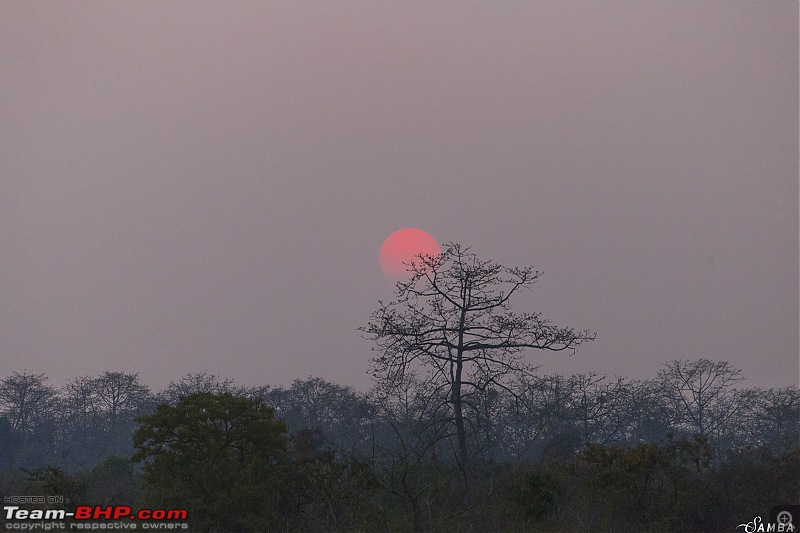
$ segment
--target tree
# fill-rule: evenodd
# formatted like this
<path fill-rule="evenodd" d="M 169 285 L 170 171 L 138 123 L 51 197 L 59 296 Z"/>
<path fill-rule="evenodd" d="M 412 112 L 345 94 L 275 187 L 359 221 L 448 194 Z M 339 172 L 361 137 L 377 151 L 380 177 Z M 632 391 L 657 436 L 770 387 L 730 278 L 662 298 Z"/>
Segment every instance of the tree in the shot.
<path fill-rule="evenodd" d="M 21 469 L 27 476 L 26 493 L 48 496 L 60 496 L 68 499 L 68 501 L 85 501 L 86 491 L 86 485 L 82 475 L 74 475 L 67 472 L 56 466 L 48 465 L 31 470 Z"/>
<path fill-rule="evenodd" d="M 637 381 L 628 381 L 622 388 L 620 405 L 616 414 L 624 428 L 624 442 L 629 446 L 644 443 L 651 443 L 664 442 L 670 432 L 670 419 L 668 406 L 662 395 L 663 389 L 658 381 L 653 380 Z"/>
<path fill-rule="evenodd" d="M 176 404 L 181 397 L 197 392 L 207 392 L 216 394 L 225 393 L 240 395 L 241 388 L 236 386 L 232 380 L 220 378 L 219 376 L 205 372 L 199 372 L 197 373 L 190 373 L 181 378 L 179 382 L 170 382 L 167 388 L 162 394 L 167 403 Z"/>
<path fill-rule="evenodd" d="M 0 473 L 11 467 L 13 459 L 12 453 L 13 443 L 11 425 L 8 419 L 4 416 L 0 416 Z"/>
<path fill-rule="evenodd" d="M 534 367 L 522 357 L 525 349 L 573 351 L 582 343 L 595 338 L 589 331 L 576 332 L 571 328 L 555 326 L 538 313 L 517 314 L 511 311 L 510 298 L 520 291 L 530 289 L 542 274 L 531 267 L 511 268 L 480 259 L 465 246 L 449 242 L 440 256 L 421 255 L 407 266 L 411 279 L 396 285 L 396 301 L 381 304 L 366 327 L 361 328 L 366 338 L 375 342 L 378 355 L 372 359 L 374 377 L 382 384 L 390 386 L 404 382 L 422 369 L 426 369 L 426 381 L 447 392 L 457 439 L 457 458 L 466 461 L 468 433 L 464 413 L 465 406 L 475 409 L 472 398 L 491 385 L 510 391 L 514 379 L 529 375 Z"/>
<path fill-rule="evenodd" d="M 42 464 L 52 461 L 56 407 L 58 403 L 57 391 L 48 384 L 46 375 L 23 371 L 14 373 L 0 381 L 0 415 L 4 415 L 10 424 L 10 440 L 12 444 L 12 459 L 15 464 L 34 465 Z"/>
<path fill-rule="evenodd" d="M 606 376 L 600 376 L 592 371 L 586 374 L 579 374 L 571 377 L 572 401 L 571 410 L 573 419 L 581 437 L 582 444 L 597 443 L 606 445 L 611 444 L 619 444 L 625 440 L 624 432 L 627 421 L 623 419 L 624 410 L 624 403 L 628 389 L 628 385 L 624 379 L 619 377 L 613 380 L 608 380 Z"/>
<path fill-rule="evenodd" d="M 463 502 L 467 485 L 463 477 L 467 475 L 465 468 L 454 472 L 451 463 L 441 461 L 447 455 L 451 442 L 447 439 L 451 432 L 448 418 L 446 392 L 413 379 L 407 379 L 402 384 L 373 391 L 371 399 L 374 407 L 372 418 L 374 425 L 372 462 L 375 469 L 381 473 L 380 480 L 384 488 L 407 512 L 390 518 L 389 530 L 435 531 L 456 529 L 451 523 L 464 515 Z M 390 509 L 397 507 L 389 504 Z"/>
<path fill-rule="evenodd" d="M 758 389 L 755 395 L 758 414 L 758 428 L 753 432 L 766 442 L 774 442 L 784 438 L 797 446 L 797 439 L 800 434 L 800 390 L 796 387 L 784 387 L 775 389 Z"/>
<path fill-rule="evenodd" d="M 134 468 L 134 464 L 129 457 L 109 455 L 97 463 L 86 475 L 86 500 L 95 505 L 135 505 L 139 490 L 139 478 Z"/>
<path fill-rule="evenodd" d="M 695 361 L 677 360 L 665 364 L 658 374 L 665 397 L 672 410 L 675 424 L 703 437 L 717 437 L 728 430 L 729 421 L 735 416 L 744 397 L 741 393 L 732 389 L 733 385 L 742 380 L 741 371 L 734 368 L 729 362 L 700 359 Z"/>
<path fill-rule="evenodd" d="M 333 449 L 327 448 L 322 435 L 318 429 L 302 429 L 289 436 L 289 482 L 284 489 L 281 505 L 282 512 L 287 518 L 283 531 L 343 531 L 347 530 L 368 531 L 387 530 L 380 519 L 383 512 L 376 493 L 379 486 L 370 464 L 362 458 L 345 454 L 340 460 Z"/>
<path fill-rule="evenodd" d="M 61 451 L 60 455 L 63 465 L 75 468 L 93 464 L 102 457 L 106 451 L 104 430 L 100 411 L 95 393 L 94 378 L 84 376 L 69 380 L 61 390 L 62 406 L 59 421 Z"/>
<path fill-rule="evenodd" d="M 365 402 L 352 388 L 335 384 L 317 377 L 310 377 L 304 380 L 296 379 L 288 389 L 282 387 L 268 388 L 252 391 L 250 395 L 261 399 L 267 404 L 273 407 L 278 415 L 286 421 L 290 431 L 305 429 L 317 429 L 324 433 L 324 439 L 340 454 L 359 452 L 364 453 L 368 451 L 370 435 Z"/>
<path fill-rule="evenodd" d="M 159 405 L 153 414 L 138 418 L 140 425 L 133 438 L 136 451 L 133 461 L 146 461 L 142 477 L 146 503 L 163 508 L 187 508 L 195 531 L 246 531 L 275 529 L 286 476 L 281 466 L 285 461 L 287 445 L 285 423 L 273 417 L 273 410 L 258 400 L 204 392 L 199 392 L 182 397 L 175 406 Z"/>
<path fill-rule="evenodd" d="M 134 374 L 108 371 L 90 381 L 95 404 L 105 420 L 108 438 L 108 453 L 117 454 L 130 454 L 130 436 L 134 429 L 136 416 L 148 412 L 152 407 L 150 390 L 139 382 L 138 373 Z"/>

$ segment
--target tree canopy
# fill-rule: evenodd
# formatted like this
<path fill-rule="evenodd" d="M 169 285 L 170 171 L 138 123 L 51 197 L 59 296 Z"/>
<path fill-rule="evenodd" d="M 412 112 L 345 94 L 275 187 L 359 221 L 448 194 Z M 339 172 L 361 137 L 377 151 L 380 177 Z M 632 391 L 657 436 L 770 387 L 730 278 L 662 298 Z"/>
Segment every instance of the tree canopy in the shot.
<path fill-rule="evenodd" d="M 287 449 L 286 426 L 282 420 L 276 420 L 271 409 L 258 400 L 224 394 L 197 392 L 181 398 L 175 406 L 165 404 L 158 406 L 153 414 L 139 418 L 140 426 L 133 436 L 136 453 L 133 460 L 144 461 L 143 482 L 145 493 L 154 505 L 187 508 L 194 527 L 203 531 L 249 531 L 263 529 L 265 524 L 275 524 L 275 512 L 283 483 L 281 465 Z"/>
<path fill-rule="evenodd" d="M 447 390 L 446 401 L 451 404 L 460 454 L 466 453 L 467 437 L 463 411 L 465 406 L 471 406 L 472 395 L 491 387 L 510 390 L 514 379 L 529 376 L 534 367 L 524 356 L 524 350 L 574 351 L 581 343 L 594 339 L 594 333 L 554 325 L 539 313 L 517 313 L 511 310 L 510 300 L 516 293 L 531 289 L 543 273 L 530 267 L 507 267 L 479 257 L 458 243 L 447 243 L 439 256 L 422 255 L 408 265 L 411 280 L 396 285 L 396 300 L 381 304 L 363 331 L 366 338 L 374 341 L 377 354 L 373 359 L 373 373 L 378 382 L 386 386 L 397 386 L 416 376 L 424 369 L 424 381 L 436 391 Z"/>

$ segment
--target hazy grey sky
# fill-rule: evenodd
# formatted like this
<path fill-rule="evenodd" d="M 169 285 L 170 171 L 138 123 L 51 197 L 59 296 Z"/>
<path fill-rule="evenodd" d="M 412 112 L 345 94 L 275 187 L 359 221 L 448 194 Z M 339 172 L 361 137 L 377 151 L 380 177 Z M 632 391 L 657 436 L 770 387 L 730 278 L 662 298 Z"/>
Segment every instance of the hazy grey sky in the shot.
<path fill-rule="evenodd" d="M 468 243 L 480 256 L 513 266 L 531 264 L 546 273 L 534 291 L 515 303 L 518 311 L 540 311 L 560 324 L 596 330 L 599 338 L 573 355 L 532 352 L 544 372 L 597 372 L 647 379 L 672 358 L 725 359 L 743 370 L 751 387 L 798 384 L 798 3 L 792 0 L 765 2 L 476 2 L 1 2 L 0 7 L 0 377 L 21 369 L 47 373 L 53 381 L 110 370 L 135 372 L 156 389 L 187 373 L 205 370 L 248 384 L 278 384 L 313 375 L 365 389 L 371 345 L 356 330 L 392 289 L 381 273 L 376 256 L 384 237 L 405 226 L 421 227 L 442 242 Z"/>

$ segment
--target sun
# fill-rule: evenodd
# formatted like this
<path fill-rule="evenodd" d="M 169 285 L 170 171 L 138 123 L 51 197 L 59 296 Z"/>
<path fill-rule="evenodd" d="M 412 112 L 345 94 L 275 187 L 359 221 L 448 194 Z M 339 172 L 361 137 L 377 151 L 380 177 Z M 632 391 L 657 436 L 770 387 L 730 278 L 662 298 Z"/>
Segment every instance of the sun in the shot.
<path fill-rule="evenodd" d="M 425 231 L 415 228 L 404 228 L 393 233 L 387 237 L 380 248 L 379 257 L 380 266 L 383 272 L 390 280 L 397 281 L 409 279 L 408 263 L 417 259 L 420 254 L 435 256 L 441 253 L 440 247 L 436 240 Z"/>

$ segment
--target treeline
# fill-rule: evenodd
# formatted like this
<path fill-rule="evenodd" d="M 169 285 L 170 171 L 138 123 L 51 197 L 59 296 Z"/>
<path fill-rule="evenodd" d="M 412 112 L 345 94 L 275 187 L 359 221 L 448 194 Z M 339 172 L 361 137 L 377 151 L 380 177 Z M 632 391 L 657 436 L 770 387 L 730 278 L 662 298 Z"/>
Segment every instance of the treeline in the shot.
<path fill-rule="evenodd" d="M 20 371 L 0 380 L 0 468 L 52 465 L 69 471 L 90 469 L 107 455 L 130 456 L 133 452 L 131 437 L 137 426 L 136 418 L 149 413 L 160 403 L 175 404 L 181 396 L 194 392 L 230 393 L 236 396 L 262 399 L 294 431 L 304 429 L 317 430 L 326 444 L 340 453 L 371 455 L 374 448 L 406 437 L 411 428 L 435 441 L 438 426 L 449 432 L 448 390 L 437 390 L 416 379 L 393 389 L 375 389 L 366 394 L 315 377 L 296 381 L 289 387 L 241 387 L 229 380 L 205 373 L 190 374 L 155 394 L 133 374 L 106 372 L 99 376 L 74 378 L 58 389 L 48 384 L 46 375 Z M 728 363 L 703 360 L 667 362 L 653 380 L 640 381 L 590 374 L 543 376 L 509 389 L 489 388 L 468 398 L 468 420 L 476 449 L 484 459 L 505 462 L 569 456 L 589 443 L 625 447 L 698 435 L 708 441 L 720 455 L 731 450 L 797 441 L 800 430 L 800 392 L 796 386 L 770 389 L 738 387 L 742 374 Z"/>
<path fill-rule="evenodd" d="M 111 372 L 73 379 L 59 389 L 49 385 L 46 375 L 19 371 L 0 380 L 0 494 L 57 494 L 92 503 L 192 507 L 200 531 L 320 530 L 425 531 L 502 530 L 555 531 L 700 531 L 729 530 L 778 504 L 800 502 L 800 392 L 797 387 L 765 389 L 741 387 L 742 373 L 726 362 L 702 360 L 667 362 L 653 379 L 641 381 L 590 374 L 531 377 L 507 387 L 484 387 L 462 398 L 470 441 L 468 457 L 457 455 L 449 391 L 419 378 L 363 393 L 317 378 L 296 381 L 289 387 L 245 387 L 206 373 L 188 375 L 159 392 L 153 392 L 134 374 Z M 237 459 L 209 479 L 188 479 L 183 490 L 174 484 L 181 471 L 214 471 L 214 465 L 227 465 L 224 453 L 210 464 L 203 454 L 163 457 L 148 453 L 148 428 L 194 412 L 190 402 L 207 402 L 200 412 L 224 411 L 240 400 L 264 426 L 259 433 L 238 432 Z M 255 493 L 260 499 L 244 518 L 196 502 L 249 502 Z M 236 425 L 221 413 L 204 421 L 211 428 Z"/>

